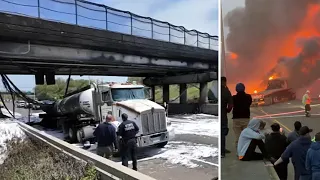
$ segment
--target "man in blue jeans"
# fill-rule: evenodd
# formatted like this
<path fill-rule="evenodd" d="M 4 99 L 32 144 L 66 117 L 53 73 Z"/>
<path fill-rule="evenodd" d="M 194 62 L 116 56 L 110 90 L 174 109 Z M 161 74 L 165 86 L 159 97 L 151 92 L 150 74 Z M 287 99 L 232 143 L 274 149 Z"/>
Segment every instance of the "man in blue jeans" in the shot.
<path fill-rule="evenodd" d="M 230 153 L 230 151 L 226 149 L 226 136 L 227 136 L 229 131 L 228 124 L 228 120 L 227 113 L 231 112 L 233 105 L 232 95 L 227 86 L 227 81 L 226 77 L 221 77 L 221 115 L 220 113 L 221 119 L 221 158 L 223 158 L 225 157 L 225 153 Z"/>
<path fill-rule="evenodd" d="M 295 173 L 295 180 L 311 180 L 311 171 L 307 170 L 305 165 L 307 152 L 310 147 L 311 143 L 311 138 L 310 134 L 312 131 L 312 129 L 310 129 L 306 126 L 303 126 L 299 131 L 300 137 L 296 140 L 291 143 L 287 148 L 280 158 L 274 163 L 274 166 L 277 166 L 279 164 L 289 160 L 289 158 L 291 158 Z"/>

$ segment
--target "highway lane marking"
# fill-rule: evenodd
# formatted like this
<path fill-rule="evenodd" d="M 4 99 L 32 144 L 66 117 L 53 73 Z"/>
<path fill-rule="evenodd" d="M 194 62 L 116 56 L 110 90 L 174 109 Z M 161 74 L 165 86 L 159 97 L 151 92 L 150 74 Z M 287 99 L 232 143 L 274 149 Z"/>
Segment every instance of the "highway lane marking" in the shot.
<path fill-rule="evenodd" d="M 187 156 L 183 156 L 185 157 L 192 160 L 200 162 L 206 164 L 213 166 L 219 167 L 219 165 L 211 162 L 195 158 L 191 158 Z M 154 157 L 149 157 L 141 159 L 138 159 L 137 162 L 141 162 L 157 159 L 166 159 L 164 158 L 160 158 L 156 156 L 152 156 Z M 132 161 L 128 161 L 128 164 L 132 164 Z M 118 164 L 120 164 L 123 162 L 118 162 Z M 179 155 L 182 156 L 184 155 Z M 178 165 L 180 164 L 175 164 Z"/>
<path fill-rule="evenodd" d="M 275 116 L 277 117 L 269 116 L 257 116 L 253 118 L 260 119 L 269 119 L 284 118 L 290 118 L 301 117 L 305 117 L 305 115 L 293 115 L 289 116 Z M 310 114 L 313 116 L 320 116 L 320 114 Z"/>
<path fill-rule="evenodd" d="M 289 132 L 292 132 L 292 130 L 277 120 L 275 118 L 273 121 L 277 123 L 283 127 Z M 265 114 L 270 116 L 271 117 L 273 116 L 271 116 L 266 112 L 261 108 L 260 111 Z"/>
<path fill-rule="evenodd" d="M 285 115 L 290 114 L 294 114 L 302 112 L 304 112 L 304 110 L 299 110 L 301 111 L 295 111 L 281 113 L 271 114 L 266 113 L 268 114 L 265 115 L 261 116 L 257 116 L 254 118 L 266 117 L 270 116 Z M 263 113 L 265 114 L 265 112 Z M 261 109 L 260 110 L 261 112 Z"/>

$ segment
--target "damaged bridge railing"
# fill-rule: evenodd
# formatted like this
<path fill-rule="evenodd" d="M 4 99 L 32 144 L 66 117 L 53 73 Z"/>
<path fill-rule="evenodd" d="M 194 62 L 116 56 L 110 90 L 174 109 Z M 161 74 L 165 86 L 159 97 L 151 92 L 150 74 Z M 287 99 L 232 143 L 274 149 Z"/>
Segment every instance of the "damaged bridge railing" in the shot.
<path fill-rule="evenodd" d="M 44 142 L 57 149 L 69 155 L 74 157 L 74 158 L 83 160 L 87 162 L 92 162 L 96 168 L 102 180 L 155 180 L 155 179 L 143 174 L 125 167 L 117 163 L 94 154 L 68 143 L 50 135 L 44 132 L 42 132 L 26 124 L 19 122 L 17 122 L 22 130 L 30 137 Z"/>
<path fill-rule="evenodd" d="M 57 21 L 61 22 L 111 31 L 143 37 L 191 46 L 195 46 L 201 48 L 216 50 L 218 49 L 218 36 L 214 36 L 195 30 L 188 30 L 182 26 L 173 25 L 167 22 L 156 20 L 152 18 L 140 16 L 133 13 L 112 8 L 104 5 L 82 0 L 30 0 L 26 1 L 12 0 L 0 0 L 0 12 L 24 15 L 35 17 L 43 19 Z"/>

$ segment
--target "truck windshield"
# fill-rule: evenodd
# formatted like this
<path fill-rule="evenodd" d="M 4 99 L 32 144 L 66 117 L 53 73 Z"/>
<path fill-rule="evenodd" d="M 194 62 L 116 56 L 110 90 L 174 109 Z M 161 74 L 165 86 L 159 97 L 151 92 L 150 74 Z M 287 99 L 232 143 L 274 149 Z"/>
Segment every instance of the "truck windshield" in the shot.
<path fill-rule="evenodd" d="M 112 89 L 111 91 L 113 100 L 116 101 L 120 101 L 134 99 L 145 99 L 145 95 L 144 90 L 143 88 L 130 88 L 132 89 L 126 88 L 119 89 L 121 88 L 117 89 Z"/>
<path fill-rule="evenodd" d="M 284 81 L 280 80 L 270 80 L 268 83 L 268 85 L 267 90 L 278 89 L 285 87 L 284 86 Z"/>

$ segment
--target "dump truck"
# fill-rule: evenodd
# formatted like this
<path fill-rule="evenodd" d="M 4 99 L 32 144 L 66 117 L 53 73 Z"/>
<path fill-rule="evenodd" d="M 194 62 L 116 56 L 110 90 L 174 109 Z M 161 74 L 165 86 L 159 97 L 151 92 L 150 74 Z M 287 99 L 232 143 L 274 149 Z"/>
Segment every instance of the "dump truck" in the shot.
<path fill-rule="evenodd" d="M 95 140 L 93 133 L 98 124 L 104 121 L 108 113 L 112 114 L 116 121 L 122 122 L 121 114 L 125 113 L 128 115 L 128 119 L 133 120 L 138 126 L 140 130 L 137 136 L 137 143 L 138 147 L 142 147 L 154 145 L 159 147 L 163 147 L 168 143 L 169 135 L 167 128 L 167 121 L 166 112 L 164 107 L 150 100 L 150 88 L 141 85 L 125 83 L 109 83 L 98 85 L 92 83 L 91 85 L 80 90 L 67 95 L 61 100 L 51 103 L 46 103 L 41 105 L 41 108 L 46 114 L 40 114 L 40 117 L 44 123 L 58 124 L 63 130 L 67 138 L 72 142 L 82 142 Z"/>
<path fill-rule="evenodd" d="M 251 94 L 253 100 L 252 105 L 253 106 L 266 105 L 270 105 L 276 103 L 283 102 L 296 99 L 296 93 L 293 89 L 289 87 L 286 78 L 273 78 L 271 75 L 268 80 L 263 82 L 263 85 L 267 88 L 263 91 L 259 92 L 255 91 L 254 94 Z"/>

